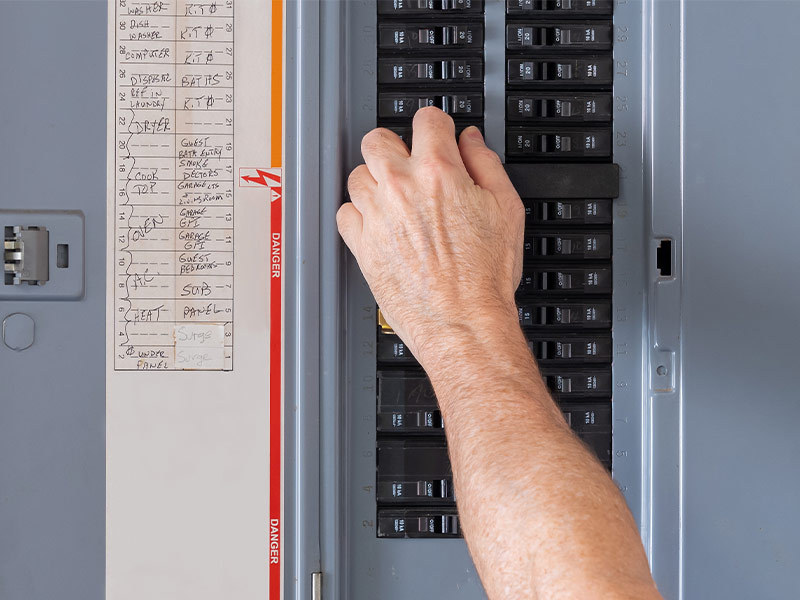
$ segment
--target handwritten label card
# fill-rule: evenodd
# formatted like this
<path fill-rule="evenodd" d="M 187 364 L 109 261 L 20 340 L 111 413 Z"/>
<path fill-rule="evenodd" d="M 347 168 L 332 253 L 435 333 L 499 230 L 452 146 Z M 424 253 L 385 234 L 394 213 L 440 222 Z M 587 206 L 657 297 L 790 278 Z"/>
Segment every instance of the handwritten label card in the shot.
<path fill-rule="evenodd" d="M 232 369 L 233 332 L 234 90 L 234 0 L 115 0 L 114 128 L 115 300 L 115 369 L 123 370 Z M 214 329 L 214 359 L 176 354 L 182 325 L 197 324 L 195 331 Z M 210 322 L 223 324 L 220 344 L 217 326 L 203 325 Z"/>

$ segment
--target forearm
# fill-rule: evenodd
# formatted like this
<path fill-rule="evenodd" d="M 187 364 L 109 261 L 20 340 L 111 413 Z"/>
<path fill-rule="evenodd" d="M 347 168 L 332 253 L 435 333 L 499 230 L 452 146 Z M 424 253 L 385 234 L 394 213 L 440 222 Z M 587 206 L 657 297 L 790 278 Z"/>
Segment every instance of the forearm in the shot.
<path fill-rule="evenodd" d="M 454 121 L 439 110 L 428 106 L 414 115 L 412 152 L 393 132 L 376 128 L 361 141 L 365 164 L 355 169 L 347 182 L 352 203 L 343 205 L 336 216 L 341 234 L 357 259 L 386 320 L 409 347 L 430 376 L 443 413 L 463 529 L 479 572 L 491 600 L 541 598 L 657 598 L 634 521 L 606 471 L 569 429 L 546 390 L 518 324 L 514 295 L 522 274 L 525 209 L 496 154 L 486 146 L 477 127 L 464 129 L 456 146 Z M 471 308 L 468 320 L 451 321 L 455 304 Z"/>
<path fill-rule="evenodd" d="M 438 335 L 448 346 L 425 342 L 419 351 L 438 397 L 445 424 L 463 530 L 490 599 L 511 598 L 657 598 L 635 524 L 622 497 L 600 463 L 572 433 L 546 389 L 513 312 L 506 308 L 493 311 L 481 311 L 477 322 Z"/>

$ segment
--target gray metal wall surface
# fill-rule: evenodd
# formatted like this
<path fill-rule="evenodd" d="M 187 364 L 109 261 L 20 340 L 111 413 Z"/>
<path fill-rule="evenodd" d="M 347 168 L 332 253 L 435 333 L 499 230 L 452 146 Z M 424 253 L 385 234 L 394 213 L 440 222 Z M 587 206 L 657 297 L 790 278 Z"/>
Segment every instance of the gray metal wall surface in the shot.
<path fill-rule="evenodd" d="M 27 313 L 36 321 L 35 342 L 29 349 L 15 353 L 0 342 L 0 598 L 6 600 L 99 600 L 104 597 L 105 531 L 105 323 L 106 160 L 106 3 L 102 1 L 4 1 L 0 2 L 0 209 L 74 209 L 85 215 L 85 293 L 83 299 L 67 301 L 0 301 L 0 320 L 16 311 Z"/>

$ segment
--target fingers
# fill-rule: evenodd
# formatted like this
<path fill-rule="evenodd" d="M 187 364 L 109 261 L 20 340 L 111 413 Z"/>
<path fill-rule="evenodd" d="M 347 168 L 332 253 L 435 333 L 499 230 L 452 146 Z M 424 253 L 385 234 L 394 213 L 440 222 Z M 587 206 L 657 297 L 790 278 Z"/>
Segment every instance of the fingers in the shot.
<path fill-rule="evenodd" d="M 434 107 L 426 107 L 416 112 L 413 119 L 413 131 L 412 156 L 416 158 L 425 158 L 458 167 L 463 169 L 463 165 L 455 138 L 455 127 L 452 118 L 441 110 Z"/>
<path fill-rule="evenodd" d="M 352 203 L 346 203 L 341 206 L 336 215 L 337 225 L 341 236 L 350 250 L 358 261 L 359 255 L 360 242 L 363 228 L 363 218 L 361 214 Z"/>
<path fill-rule="evenodd" d="M 362 140 L 361 149 L 366 165 L 374 180 L 379 181 L 383 179 L 391 169 L 396 169 L 405 163 L 409 156 L 409 150 L 398 135 L 388 129 L 376 128 L 366 134 Z"/>
<path fill-rule="evenodd" d="M 497 154 L 486 146 L 483 137 L 477 127 L 472 126 L 465 129 L 460 136 L 458 146 L 464 164 L 470 176 L 477 185 L 493 194 L 501 202 L 519 202 L 519 196 L 511 183 Z"/>
<path fill-rule="evenodd" d="M 373 208 L 375 195 L 377 188 L 377 184 L 366 165 L 362 164 L 355 168 L 351 173 L 347 182 L 347 188 L 351 201 L 361 214 L 365 214 Z"/>

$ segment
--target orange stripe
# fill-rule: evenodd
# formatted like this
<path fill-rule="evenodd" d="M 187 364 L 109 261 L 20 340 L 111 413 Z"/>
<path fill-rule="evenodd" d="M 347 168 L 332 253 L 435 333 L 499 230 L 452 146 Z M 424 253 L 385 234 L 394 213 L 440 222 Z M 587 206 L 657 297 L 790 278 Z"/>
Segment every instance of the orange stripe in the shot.
<path fill-rule="evenodd" d="M 282 128 L 283 106 L 282 101 L 283 53 L 283 0 L 272 0 L 271 44 L 271 121 L 270 125 L 271 137 L 270 153 L 271 167 L 278 168 L 282 166 Z"/>

